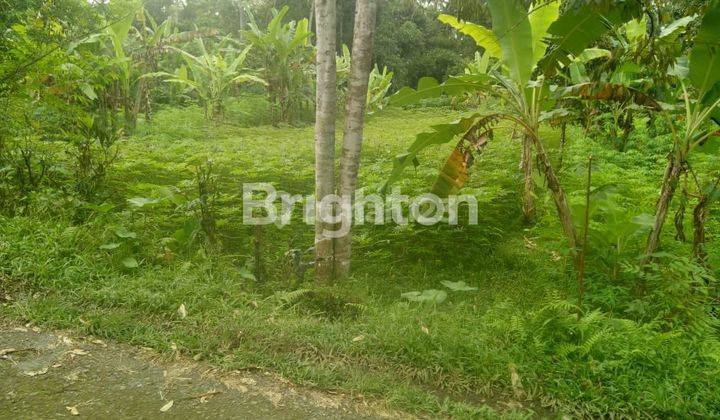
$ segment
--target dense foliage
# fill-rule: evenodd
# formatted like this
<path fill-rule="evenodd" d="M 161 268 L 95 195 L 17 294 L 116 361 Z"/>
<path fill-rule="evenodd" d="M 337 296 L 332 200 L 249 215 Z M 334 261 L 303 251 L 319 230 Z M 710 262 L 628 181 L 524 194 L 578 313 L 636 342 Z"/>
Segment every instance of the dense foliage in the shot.
<path fill-rule="evenodd" d="M 353 276 L 339 285 L 311 283 L 313 231 L 296 211 L 288 227 L 242 225 L 242 182 L 268 182 L 293 194 L 313 194 L 313 135 L 310 125 L 316 90 L 313 1 L 164 0 L 92 2 L 84 0 L 0 0 L 0 108 L 6 112 L 0 130 L 0 314 L 181 353 L 231 369 L 268 368 L 310 385 L 374 397 L 411 412 L 448 416 L 713 417 L 720 416 L 720 340 L 719 331 L 720 215 L 720 1 L 654 1 L 388 0 L 380 3 L 366 104 L 367 124 L 358 184 L 367 192 L 401 186 L 407 194 L 472 194 L 480 203 L 479 225 L 365 225 L 353 230 Z M 337 108 L 345 107 L 349 96 L 354 1 L 338 0 Z"/>

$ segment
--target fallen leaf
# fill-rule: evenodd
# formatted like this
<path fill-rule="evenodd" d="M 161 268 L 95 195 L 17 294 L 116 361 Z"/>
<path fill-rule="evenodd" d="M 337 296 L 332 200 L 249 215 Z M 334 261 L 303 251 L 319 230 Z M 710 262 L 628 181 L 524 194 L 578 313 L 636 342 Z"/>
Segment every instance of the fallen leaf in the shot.
<path fill-rule="evenodd" d="M 199 395 L 200 401 L 202 404 L 206 403 L 214 396 L 221 393 L 221 391 L 218 391 L 214 389 Z"/>
<path fill-rule="evenodd" d="M 4 349 L 0 349 L 0 357 L 3 357 L 9 354 L 17 351 L 17 349 L 13 348 L 8 348 Z"/>
<path fill-rule="evenodd" d="M 174 404 L 174 400 L 171 400 L 162 407 L 160 409 L 161 412 L 166 412 L 172 408 Z"/>
<path fill-rule="evenodd" d="M 424 325 L 422 325 L 421 328 L 422 332 L 428 335 L 430 334 L 428 327 L 427 327 Z"/>
<path fill-rule="evenodd" d="M 98 339 L 94 339 L 90 341 L 92 342 L 91 343 L 95 344 L 105 347 L 108 345 L 102 340 Z"/>
<path fill-rule="evenodd" d="M 242 384 L 253 386 L 251 385 L 256 385 L 256 381 L 254 379 L 250 378 L 242 378 L 238 380 L 240 381 L 238 382 L 244 383 Z"/>
<path fill-rule="evenodd" d="M 70 415 L 74 416 L 78 416 L 79 414 L 79 412 L 76 406 L 66 406 L 65 408 L 69 411 Z"/>
<path fill-rule="evenodd" d="M 526 237 L 524 237 L 524 244 L 526 248 L 531 249 L 535 249 L 537 248 L 537 244 L 532 240 Z"/>
<path fill-rule="evenodd" d="M 32 371 L 24 372 L 25 375 L 32 377 L 46 374 L 48 372 L 49 368 L 46 367 L 46 368 L 36 371 Z"/>
<path fill-rule="evenodd" d="M 365 337 L 364 335 L 360 335 L 355 337 L 351 340 L 354 342 L 357 342 L 361 341 L 365 339 Z"/>
<path fill-rule="evenodd" d="M 28 329 L 26 328 L 21 327 L 17 327 L 13 329 L 14 331 L 19 332 L 28 332 Z"/>
<path fill-rule="evenodd" d="M 80 356 L 87 355 L 90 354 L 86 351 L 82 349 L 74 349 L 69 352 L 70 354 Z"/>
<path fill-rule="evenodd" d="M 181 319 L 182 319 L 186 318 L 187 314 L 187 312 L 185 304 L 181 304 L 177 311 L 177 312 Z"/>

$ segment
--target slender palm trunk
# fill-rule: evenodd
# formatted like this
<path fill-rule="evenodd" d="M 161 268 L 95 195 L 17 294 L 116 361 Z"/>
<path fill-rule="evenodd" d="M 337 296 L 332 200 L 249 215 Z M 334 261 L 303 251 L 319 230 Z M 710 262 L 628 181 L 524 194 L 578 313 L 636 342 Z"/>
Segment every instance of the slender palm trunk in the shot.
<path fill-rule="evenodd" d="M 354 34 L 352 52 L 351 71 L 349 84 L 341 166 L 341 195 L 349 204 L 353 204 L 359 168 L 368 90 L 369 76 L 371 70 L 372 60 L 373 39 L 377 7 L 376 0 L 357 0 Z M 351 230 L 346 235 L 336 239 L 335 248 L 335 273 L 337 278 L 347 277 L 350 268 L 351 246 Z M 345 206 L 343 213 L 344 222 L 349 226 L 352 221 L 352 206 Z"/>
<path fill-rule="evenodd" d="M 521 164 L 524 176 L 523 201 L 523 214 L 526 222 L 530 222 L 534 219 L 535 213 L 533 172 L 533 156 L 532 149 L 533 145 L 529 135 L 525 134 L 523 137 L 523 147 L 522 160 Z"/>
<path fill-rule="evenodd" d="M 655 219 L 652 230 L 649 236 L 645 253 L 644 262 L 646 263 L 651 259 L 651 255 L 657 250 L 660 242 L 660 238 L 663 226 L 666 220 L 671 202 L 674 196 L 679 182 L 684 170 L 682 165 L 672 156 L 668 164 L 663 180 L 660 196 L 657 203 L 655 215 Z"/>
<path fill-rule="evenodd" d="M 328 215 L 333 212 L 323 202 L 323 198 L 334 193 L 335 128 L 337 91 L 336 82 L 336 0 L 316 0 L 315 4 L 317 35 L 317 58 L 316 62 L 317 76 L 315 137 L 316 206 L 315 239 L 316 265 L 316 280 L 324 282 L 332 279 L 334 274 L 333 259 L 333 239 L 325 235 L 325 231 L 331 231 L 334 227 L 325 222 L 323 215 Z"/>

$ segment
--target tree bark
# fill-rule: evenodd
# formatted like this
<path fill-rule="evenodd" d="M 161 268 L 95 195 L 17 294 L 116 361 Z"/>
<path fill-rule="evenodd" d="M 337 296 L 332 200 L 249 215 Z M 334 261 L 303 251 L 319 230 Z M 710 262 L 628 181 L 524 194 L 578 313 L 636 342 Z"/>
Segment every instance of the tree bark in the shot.
<path fill-rule="evenodd" d="M 331 214 L 332 210 L 322 203 L 323 198 L 334 193 L 335 130 L 337 93 L 336 78 L 336 28 L 337 20 L 335 0 L 315 0 L 317 36 L 317 57 L 316 61 L 317 77 L 316 108 L 315 137 L 315 163 L 316 181 L 315 196 L 316 200 L 315 217 L 315 254 L 316 280 L 322 282 L 331 281 L 334 275 L 333 258 L 334 249 L 332 238 L 325 235 L 324 231 L 332 231 L 333 226 L 323 220 L 322 214 Z"/>
<path fill-rule="evenodd" d="M 554 200 L 559 218 L 570 249 L 575 255 L 575 263 L 578 264 L 577 249 L 578 239 L 574 227 L 570 207 L 567 200 L 567 196 L 558 179 L 551 162 L 539 138 L 533 135 L 531 139 L 535 145 L 538 163 L 542 172 L 545 176 L 548 187 Z"/>
<path fill-rule="evenodd" d="M 673 155 L 670 160 L 664 176 L 660 196 L 657 203 L 655 215 L 655 219 L 652 230 L 649 236 L 645 252 L 644 263 L 650 262 L 651 256 L 658 248 L 660 241 L 661 232 L 669 211 L 670 204 L 674 196 L 681 176 L 684 171 L 683 167 Z"/>
<path fill-rule="evenodd" d="M 693 253 L 698 263 L 706 267 L 707 267 L 707 263 L 708 255 L 705 249 L 706 235 L 706 231 L 705 227 L 709 211 L 709 206 L 717 192 L 717 190 L 720 185 L 720 177 L 718 177 L 711 191 L 702 193 L 693 212 L 694 237 L 693 242 Z"/>
<path fill-rule="evenodd" d="M 533 168 L 532 141 L 526 133 L 523 137 L 523 149 L 521 166 L 523 171 L 524 178 L 523 199 L 523 215 L 526 222 L 530 222 L 534 219 L 535 213 L 534 190 L 533 173 Z"/>
<path fill-rule="evenodd" d="M 351 71 L 349 83 L 342 155 L 341 162 L 341 194 L 343 198 L 353 205 L 359 169 L 368 90 L 369 76 L 372 64 L 373 41 L 377 7 L 376 0 L 357 0 L 351 62 Z M 347 235 L 336 239 L 335 248 L 335 273 L 337 278 L 341 279 L 348 276 L 350 268 L 352 234 L 350 230 Z M 352 222 L 352 205 L 343 210 L 343 218 L 348 225 Z"/>

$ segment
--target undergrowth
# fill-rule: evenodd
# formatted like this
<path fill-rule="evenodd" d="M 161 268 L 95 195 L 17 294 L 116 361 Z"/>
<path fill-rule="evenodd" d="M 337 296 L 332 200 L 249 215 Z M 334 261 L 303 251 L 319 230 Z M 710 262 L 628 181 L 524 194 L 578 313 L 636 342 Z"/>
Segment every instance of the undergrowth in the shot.
<path fill-rule="evenodd" d="M 720 415 L 720 343 L 711 300 L 717 293 L 716 273 L 681 257 L 689 245 L 666 240 L 666 252 L 649 269 L 636 267 L 635 251 L 643 238 L 643 214 L 652 210 L 657 172 L 662 171 L 663 148 L 633 149 L 621 154 L 571 131 L 562 177 L 575 207 L 584 204 L 583 164 L 592 153 L 596 160 L 587 296 L 578 304 L 570 265 L 548 196 L 538 195 L 538 221 L 533 227 L 522 224 L 520 206 L 519 147 L 504 128 L 481 156 L 466 191 L 478 197 L 481 209 L 479 226 L 362 226 L 354 233 L 354 276 L 344 284 L 319 286 L 311 283 L 307 252 L 314 234 L 296 215 L 289 226 L 242 227 L 242 183 L 263 181 L 294 194 L 306 194 L 313 188 L 311 127 L 270 128 L 245 105 L 230 105 L 226 124 L 206 123 L 197 109 L 168 109 L 137 129 L 139 134 L 124 143 L 100 203 L 79 203 L 85 215 L 80 223 L 74 206 L 52 206 L 52 191 L 37 192 L 26 215 L 0 216 L 0 314 L 54 327 L 64 328 L 204 359 L 228 369 L 271 368 L 303 384 L 386 400 L 391 406 L 417 413 L 466 417 L 578 416 L 583 417 L 714 417 Z M 444 108 L 422 108 L 408 111 L 392 110 L 370 117 L 359 184 L 371 191 L 380 186 L 391 169 L 393 155 L 402 152 L 414 134 L 459 112 Z M 436 161 L 447 149 L 422 155 L 422 165 L 400 185 L 408 192 L 424 192 L 434 179 Z M 557 132 L 542 133 L 556 155 Z M 433 298 L 412 300 L 401 295 L 414 291 Z M 214 241 L 207 241 L 209 217 L 213 222 Z M 707 228 L 717 233 L 717 218 L 711 217 Z M 205 189 L 197 187 L 200 172 L 208 182 Z M 712 265 L 718 249 L 710 248 Z M 187 316 L 177 313 L 182 304 Z"/>

